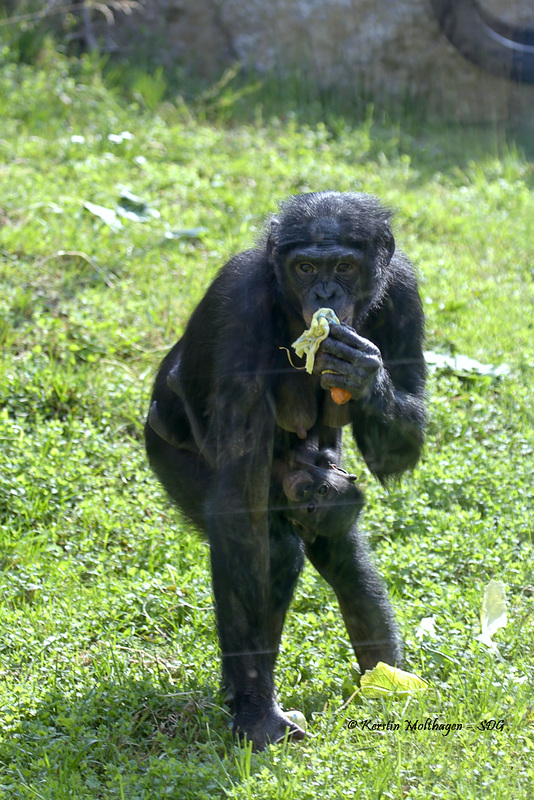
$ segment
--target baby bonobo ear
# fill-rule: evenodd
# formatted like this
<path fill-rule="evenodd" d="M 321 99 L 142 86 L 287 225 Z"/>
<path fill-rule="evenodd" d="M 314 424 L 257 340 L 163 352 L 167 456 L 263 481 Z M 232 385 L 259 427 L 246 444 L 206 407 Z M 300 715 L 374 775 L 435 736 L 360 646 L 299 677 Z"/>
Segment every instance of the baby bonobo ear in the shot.
<path fill-rule="evenodd" d="M 343 475 L 347 479 L 352 482 L 357 482 L 358 476 L 354 474 L 349 473 L 344 469 L 330 462 L 329 467 L 335 471 Z"/>

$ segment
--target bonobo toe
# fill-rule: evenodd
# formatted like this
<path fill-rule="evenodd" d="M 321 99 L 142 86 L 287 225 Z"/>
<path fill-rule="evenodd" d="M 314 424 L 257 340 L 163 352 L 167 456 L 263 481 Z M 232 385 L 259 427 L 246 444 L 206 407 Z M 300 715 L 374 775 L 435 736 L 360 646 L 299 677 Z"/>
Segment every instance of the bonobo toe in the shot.
<path fill-rule="evenodd" d="M 274 705 L 260 715 L 244 712 L 237 714 L 234 721 L 233 732 L 237 738 L 252 741 L 254 751 L 261 751 L 268 745 L 282 741 L 286 735 L 291 739 L 302 740 L 307 736 L 306 732 L 288 718 L 282 711 L 278 705 Z"/>

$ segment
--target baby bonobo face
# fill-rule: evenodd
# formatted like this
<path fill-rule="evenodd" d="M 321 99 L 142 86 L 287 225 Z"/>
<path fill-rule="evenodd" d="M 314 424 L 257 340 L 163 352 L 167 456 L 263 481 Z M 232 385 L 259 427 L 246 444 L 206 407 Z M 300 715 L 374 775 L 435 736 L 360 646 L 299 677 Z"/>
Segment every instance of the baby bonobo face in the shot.
<path fill-rule="evenodd" d="M 340 536 L 347 532 L 356 520 L 361 510 L 364 500 L 362 493 L 355 483 L 357 477 L 330 463 L 327 467 L 308 465 L 304 468 L 295 470 L 286 474 L 283 480 L 283 488 L 289 507 L 287 516 L 293 523 L 304 542 L 313 543 L 318 535 L 330 537 Z"/>

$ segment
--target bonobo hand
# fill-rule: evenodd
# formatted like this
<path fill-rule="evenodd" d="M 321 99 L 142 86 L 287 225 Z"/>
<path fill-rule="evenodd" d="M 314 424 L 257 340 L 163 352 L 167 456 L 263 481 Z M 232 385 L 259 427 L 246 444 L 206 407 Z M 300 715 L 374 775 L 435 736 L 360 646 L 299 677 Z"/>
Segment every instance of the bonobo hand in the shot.
<path fill-rule="evenodd" d="M 379 348 L 370 341 L 360 336 L 351 328 L 344 324 L 330 325 L 330 333 L 327 339 L 322 342 L 317 355 L 313 372 L 321 375 L 321 385 L 323 389 L 329 389 L 335 387 L 346 389 L 350 392 L 352 398 L 357 400 L 367 397 L 371 392 L 379 374 L 385 370 Z"/>

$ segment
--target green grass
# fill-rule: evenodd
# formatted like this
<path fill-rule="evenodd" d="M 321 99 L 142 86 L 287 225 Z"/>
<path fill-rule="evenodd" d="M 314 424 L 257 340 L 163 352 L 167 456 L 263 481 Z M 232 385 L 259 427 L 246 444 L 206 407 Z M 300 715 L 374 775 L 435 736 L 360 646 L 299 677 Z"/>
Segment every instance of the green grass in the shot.
<path fill-rule="evenodd" d="M 254 102 L 225 83 L 196 102 L 163 99 L 162 76 L 140 80 L 124 94 L 92 59 L 69 63 L 46 48 L 36 65 L 14 64 L 5 49 L 0 72 L 0 716 L 0 798 L 46 799 L 333 798 L 529 798 L 534 784 L 533 494 L 534 212 L 532 164 L 499 132 L 419 127 L 377 120 L 372 111 L 346 120 L 329 112 L 318 122 L 316 109 L 271 115 L 255 87 Z M 349 441 L 347 463 L 360 473 L 368 500 L 363 522 L 395 604 L 406 643 L 407 667 L 431 682 L 431 691 L 416 698 L 346 702 L 354 688 L 353 659 L 333 596 L 311 569 L 305 570 L 286 627 L 276 674 L 282 705 L 303 710 L 314 738 L 254 755 L 231 741 L 228 715 L 218 695 L 219 665 L 206 546 L 167 502 L 147 467 L 142 444 L 142 426 L 154 371 L 219 266 L 231 254 L 251 244 L 277 200 L 291 193 L 325 188 L 372 191 L 397 209 L 396 239 L 417 264 L 427 317 L 427 349 L 511 367 L 501 381 L 438 372 L 429 382 L 429 438 L 421 465 L 402 484 L 386 491 L 372 482 Z M 509 605 L 509 625 L 495 635 L 500 658 L 476 640 L 484 585 L 493 578 L 506 583 Z M 143 222 L 122 218 L 113 229 L 85 207 L 86 202 L 116 210 L 124 186 L 160 213 Z M 434 718 L 463 727 L 449 733 L 406 729 L 408 723 Z M 436 638 L 415 635 L 422 617 L 436 617 Z M 399 730 L 369 730 L 364 720 L 399 723 Z M 505 720 L 501 729 L 479 730 L 490 719 Z"/>

